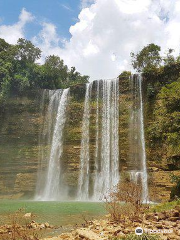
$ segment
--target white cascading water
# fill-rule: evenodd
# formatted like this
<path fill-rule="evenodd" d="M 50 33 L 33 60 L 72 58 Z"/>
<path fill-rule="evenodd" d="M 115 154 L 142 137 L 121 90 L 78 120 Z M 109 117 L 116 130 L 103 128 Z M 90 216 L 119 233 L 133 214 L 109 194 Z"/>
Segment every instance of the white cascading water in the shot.
<path fill-rule="evenodd" d="M 99 105 L 100 89 L 100 81 L 97 81 L 97 87 L 96 104 L 96 135 L 95 152 L 95 170 L 94 183 L 93 196 L 93 200 L 94 200 L 98 199 L 97 194 L 100 190 L 100 172 L 101 168 L 99 160 L 100 155 L 99 152 L 99 139 L 100 135 L 99 128 Z"/>
<path fill-rule="evenodd" d="M 148 181 L 147 174 L 146 157 L 146 151 L 145 142 L 144 125 L 144 121 L 143 110 L 143 106 L 142 89 L 142 77 L 140 76 L 138 76 L 139 87 L 140 95 L 140 115 L 141 123 L 140 127 L 141 131 L 140 130 L 141 134 L 142 152 L 142 164 L 143 178 L 142 183 L 143 191 L 143 195 L 142 197 L 144 202 L 147 202 L 149 200 L 148 197 Z"/>
<path fill-rule="evenodd" d="M 66 113 L 68 101 L 69 89 L 63 90 L 44 90 L 49 93 L 49 103 L 47 113 L 45 117 L 45 120 L 42 137 L 40 163 L 38 174 L 38 180 L 36 192 L 36 200 L 58 200 L 65 196 L 65 187 L 62 181 L 61 162 L 61 158 L 63 151 L 63 132 L 66 120 Z M 45 146 L 44 148 L 43 143 L 47 144 L 49 153 L 46 153 Z"/>
<path fill-rule="evenodd" d="M 103 199 L 108 193 L 120 180 L 119 165 L 119 79 L 105 80 L 96 81 L 86 84 L 86 91 L 84 105 L 84 110 L 82 122 L 82 131 L 80 161 L 80 167 L 77 192 L 77 200 L 82 201 L 98 201 Z M 38 172 L 38 178 L 36 190 L 36 200 L 66 200 L 69 198 L 68 193 L 69 189 L 65 179 L 65 174 L 62 161 L 63 145 L 63 134 L 66 120 L 68 103 L 69 89 L 63 90 L 44 90 L 41 107 L 42 113 L 44 117 L 44 125 L 43 123 L 40 145 L 40 162 Z M 142 87 L 142 80 L 141 76 L 134 75 L 131 79 L 133 102 L 131 110 L 130 123 L 129 129 L 130 135 L 130 179 L 136 182 L 141 182 L 143 191 L 142 196 L 144 202 L 148 201 L 148 191 L 145 144 Z M 90 143 L 90 139 L 94 145 L 94 151 Z M 48 104 L 45 103 L 48 99 Z"/>
<path fill-rule="evenodd" d="M 90 158 L 89 149 L 89 136 L 90 116 L 90 102 L 92 86 L 93 82 L 86 84 L 86 91 L 84 107 L 84 111 L 83 118 L 81 146 L 80 161 L 80 173 L 78 187 L 78 197 L 77 195 L 78 200 L 88 200 L 89 198 L 89 174 L 89 162 Z"/>
<path fill-rule="evenodd" d="M 131 169 L 130 174 L 130 179 L 136 182 L 141 181 L 142 183 L 142 198 L 144 202 L 148 202 L 148 181 L 147 177 L 146 156 L 145 142 L 144 125 L 143 107 L 142 86 L 142 77 L 139 75 L 135 75 L 131 77 L 131 84 L 133 100 L 133 105 L 131 109 L 130 126 L 130 159 L 132 171 Z"/>
<path fill-rule="evenodd" d="M 95 165 L 95 169 L 93 185 L 93 192 L 90 196 L 89 181 L 90 177 L 89 144 L 89 135 L 90 113 L 90 98 L 92 86 L 93 83 L 87 84 L 85 101 L 83 122 L 82 133 L 81 154 L 80 161 L 80 170 L 78 192 L 78 199 L 84 201 L 90 200 L 99 201 L 103 196 L 107 194 L 109 190 L 113 188 L 117 184 L 119 180 L 119 82 L 116 78 L 115 80 L 103 80 L 97 83 L 97 87 L 96 128 L 95 160 L 94 158 Z M 99 126 L 99 115 L 100 87 L 101 83 L 102 94 L 101 121 L 100 125 L 101 127 L 101 144 L 100 155 L 99 152 L 100 141 L 99 136 L 100 131 Z"/>

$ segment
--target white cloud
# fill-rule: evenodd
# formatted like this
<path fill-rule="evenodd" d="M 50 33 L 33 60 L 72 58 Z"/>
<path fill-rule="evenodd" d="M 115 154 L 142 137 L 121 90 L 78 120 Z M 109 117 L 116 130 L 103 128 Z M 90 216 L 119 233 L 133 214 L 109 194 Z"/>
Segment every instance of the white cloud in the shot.
<path fill-rule="evenodd" d="M 168 48 L 174 48 L 178 55 L 180 48 L 180 0 L 92 0 L 83 0 L 82 3 L 86 7 L 82 9 L 78 17 L 79 21 L 74 25 L 70 27 L 71 38 L 68 40 L 62 39 L 58 36 L 55 25 L 48 23 L 42 23 L 42 29 L 38 35 L 33 38 L 34 43 L 43 50 L 43 58 L 50 54 L 55 54 L 61 57 L 69 67 L 74 66 L 83 74 L 90 75 L 91 79 L 110 78 L 116 77 L 121 71 L 130 69 L 130 51 L 137 52 L 144 46 L 152 42 L 161 46 L 163 52 Z"/>
<path fill-rule="evenodd" d="M 58 43 L 54 46 L 47 44 L 46 40 L 42 41 L 42 36 L 40 42 L 44 42 L 45 53 L 58 54 L 62 57 L 69 66 L 75 66 L 80 72 L 91 76 L 91 79 L 107 78 L 116 77 L 121 71 L 130 69 L 130 51 L 137 52 L 145 45 L 153 42 L 156 44 L 161 45 L 163 51 L 169 47 L 175 48 L 177 53 L 179 52 L 180 38 L 180 16 L 179 12 L 180 4 L 180 0 L 95 0 L 90 6 L 82 9 L 79 15 L 79 21 L 74 25 L 70 27 L 70 32 L 72 36 L 69 41 L 64 41 L 64 47 L 59 48 Z M 88 5 L 90 1 L 82 1 L 82 4 Z M 57 35 L 55 39 L 61 42 Z"/>
<path fill-rule="evenodd" d="M 46 56 L 51 55 L 57 55 L 61 56 L 62 54 L 62 49 L 58 46 L 61 45 L 62 45 L 65 40 L 60 38 L 57 33 L 56 31 L 56 27 L 54 24 L 45 22 L 40 25 L 42 25 L 42 29 L 37 36 L 35 36 L 32 40 L 32 42 L 42 50 L 42 58 L 40 59 L 40 63 L 44 63 L 43 62 Z"/>
<path fill-rule="evenodd" d="M 16 23 L 12 25 L 0 25 L 0 38 L 3 38 L 8 42 L 12 44 L 15 44 L 19 38 L 24 38 L 24 31 L 25 25 L 29 22 L 33 21 L 34 18 L 32 14 L 28 12 L 24 9 L 22 9 L 22 10 L 19 17 L 19 21 Z"/>

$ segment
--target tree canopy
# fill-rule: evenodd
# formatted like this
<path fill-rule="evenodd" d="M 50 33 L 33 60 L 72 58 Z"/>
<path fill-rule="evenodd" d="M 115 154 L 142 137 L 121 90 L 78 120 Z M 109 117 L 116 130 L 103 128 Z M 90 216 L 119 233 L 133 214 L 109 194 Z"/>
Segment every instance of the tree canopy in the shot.
<path fill-rule="evenodd" d="M 161 56 L 160 55 L 161 47 L 152 43 L 143 48 L 141 51 L 136 54 L 135 53 L 131 53 L 132 61 L 133 68 L 137 70 L 138 72 L 142 72 L 143 69 L 143 71 L 146 69 L 157 67 L 159 67 L 162 60 Z"/>
<path fill-rule="evenodd" d="M 20 93 L 27 90 L 31 90 L 39 88 L 53 89 L 70 87 L 69 86 L 81 83 L 87 83 L 90 78 L 87 76 L 83 76 L 73 67 L 70 69 L 65 65 L 63 60 L 58 56 L 52 55 L 46 57 L 44 64 L 41 65 L 36 62 L 41 58 L 41 51 L 38 47 L 34 46 L 32 42 L 25 39 L 20 38 L 15 45 L 8 44 L 4 39 L 0 39 L 0 100 L 5 99 L 8 94 Z"/>

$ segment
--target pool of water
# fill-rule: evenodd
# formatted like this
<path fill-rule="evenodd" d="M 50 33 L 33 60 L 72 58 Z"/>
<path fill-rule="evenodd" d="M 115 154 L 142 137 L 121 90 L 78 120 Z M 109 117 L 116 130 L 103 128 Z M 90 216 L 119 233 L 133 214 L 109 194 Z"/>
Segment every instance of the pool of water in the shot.
<path fill-rule="evenodd" d="M 60 226 L 65 226 L 69 225 L 82 224 L 86 220 L 93 220 L 91 219 L 102 217 L 106 212 L 105 208 L 103 203 L 87 202 L 43 202 L 27 201 L 5 200 L 0 200 L 0 223 L 3 224 L 5 223 L 7 216 L 15 212 L 20 209 L 24 209 L 27 214 L 28 212 L 32 213 L 36 216 L 35 220 L 42 223 L 47 222 L 53 225 Z"/>

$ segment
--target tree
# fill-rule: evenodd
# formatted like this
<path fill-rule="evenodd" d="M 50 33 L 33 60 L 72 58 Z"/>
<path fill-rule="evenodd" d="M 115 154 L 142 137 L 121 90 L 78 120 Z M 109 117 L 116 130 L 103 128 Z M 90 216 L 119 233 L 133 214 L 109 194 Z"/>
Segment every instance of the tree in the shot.
<path fill-rule="evenodd" d="M 44 77 L 44 81 L 48 84 L 50 88 L 54 89 L 57 88 L 61 88 L 63 83 L 67 81 L 68 73 L 68 67 L 65 65 L 63 60 L 61 60 L 59 56 L 51 55 L 46 58 L 45 63 L 43 66 L 44 72 L 45 73 Z"/>
<path fill-rule="evenodd" d="M 30 41 L 20 38 L 17 43 L 18 52 L 17 55 L 17 59 L 18 59 L 25 63 L 33 63 L 41 57 L 41 50 L 33 45 Z"/>
<path fill-rule="evenodd" d="M 168 49 L 168 51 L 165 58 L 163 60 L 165 65 L 171 65 L 175 63 L 176 61 L 176 60 L 172 53 L 174 52 L 174 49 L 170 49 L 172 48 Z"/>
<path fill-rule="evenodd" d="M 8 96 L 9 93 L 18 94 L 26 90 L 30 90 L 38 88 L 42 88 L 53 89 L 69 87 L 70 85 L 80 83 L 84 83 L 88 81 L 89 76 L 83 76 L 74 68 L 68 69 L 67 65 L 65 65 L 63 60 L 58 56 L 53 55 L 46 58 L 45 62 L 42 66 L 36 62 L 41 56 L 41 50 L 33 45 L 30 41 L 20 38 L 15 46 L 7 43 L 4 39 L 0 39 L 0 98 L 1 100 Z"/>
<path fill-rule="evenodd" d="M 81 75 L 78 71 L 77 72 L 75 67 L 71 67 L 71 69 L 68 74 L 68 81 L 71 83 L 79 82 L 83 83 L 87 83 L 89 79 L 89 76 L 81 76 Z"/>
<path fill-rule="evenodd" d="M 11 45 L 6 42 L 5 41 L 4 39 L 0 39 L 0 100 L 5 98 L 5 96 L 9 93 L 11 84 L 13 78 L 14 66 L 15 61 L 15 57 L 17 53 L 17 49 L 16 46 Z"/>
<path fill-rule="evenodd" d="M 139 72 L 143 72 L 147 70 L 159 67 L 162 60 L 161 56 L 160 55 L 161 47 L 152 43 L 143 48 L 139 53 L 135 54 L 136 53 L 131 53 L 132 60 L 132 64 L 133 68 L 137 70 Z"/>

